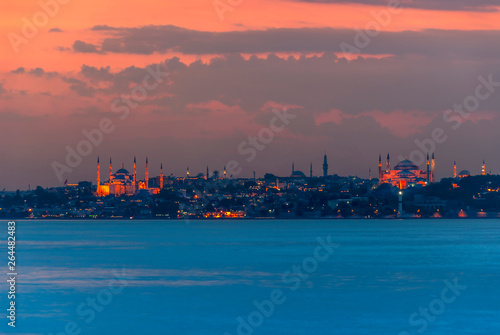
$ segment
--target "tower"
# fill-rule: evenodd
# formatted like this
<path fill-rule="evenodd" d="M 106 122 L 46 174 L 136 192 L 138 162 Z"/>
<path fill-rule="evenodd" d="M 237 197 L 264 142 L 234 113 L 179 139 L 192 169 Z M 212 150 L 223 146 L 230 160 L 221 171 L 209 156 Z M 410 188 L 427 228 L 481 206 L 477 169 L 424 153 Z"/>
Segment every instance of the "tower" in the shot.
<path fill-rule="evenodd" d="M 380 153 L 379 155 L 379 162 L 378 166 L 379 170 L 379 185 L 382 184 L 383 177 L 382 168 L 382 161 Z"/>
<path fill-rule="evenodd" d="M 109 180 L 111 184 L 112 178 L 112 160 L 110 156 L 109 169 Z"/>
<path fill-rule="evenodd" d="M 485 165 L 485 161 L 483 158 L 482 171 L 482 172 L 483 177 L 486 173 Z"/>
<path fill-rule="evenodd" d="M 163 189 L 163 167 L 161 162 L 160 171 L 160 189 Z"/>
<path fill-rule="evenodd" d="M 431 182 L 434 183 L 435 183 L 435 156 L 433 152 L 432 156 L 431 169 Z"/>
<path fill-rule="evenodd" d="M 457 168 L 456 161 L 454 161 L 453 176 L 453 178 L 457 178 Z"/>
<path fill-rule="evenodd" d="M 134 156 L 133 173 L 133 180 L 134 188 L 134 192 L 137 191 L 137 179 L 136 162 L 136 157 Z"/>
<path fill-rule="evenodd" d="M 146 156 L 146 160 L 145 175 L 145 188 L 148 189 L 149 189 L 149 174 L 148 163 L 148 159 Z"/>
<path fill-rule="evenodd" d="M 427 184 L 431 183 L 430 182 L 430 166 L 429 157 L 429 153 L 427 153 L 427 163 L 426 161 L 427 167 Z"/>
<path fill-rule="evenodd" d="M 310 164 L 310 178 L 314 177 L 313 176 L 312 161 Z"/>
<path fill-rule="evenodd" d="M 99 157 L 98 155 L 97 162 L 97 192 L 99 192 L 100 180 L 100 166 Z"/>
<path fill-rule="evenodd" d="M 327 157 L 326 152 L 324 156 L 323 169 L 323 177 L 327 177 L 328 175 L 328 168 Z"/>
<path fill-rule="evenodd" d="M 390 160 L 390 155 L 388 152 L 387 157 L 386 168 L 386 172 L 388 172 L 389 173 L 391 169 Z"/>

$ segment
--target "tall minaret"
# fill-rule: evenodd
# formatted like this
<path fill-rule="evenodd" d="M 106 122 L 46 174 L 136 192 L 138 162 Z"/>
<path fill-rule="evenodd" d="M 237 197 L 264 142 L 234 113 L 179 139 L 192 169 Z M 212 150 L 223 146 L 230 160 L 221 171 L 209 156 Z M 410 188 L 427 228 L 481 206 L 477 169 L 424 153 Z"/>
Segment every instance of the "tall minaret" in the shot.
<path fill-rule="evenodd" d="M 148 163 L 148 159 L 146 156 L 146 160 L 145 175 L 145 188 L 148 189 L 149 189 L 149 174 Z"/>
<path fill-rule="evenodd" d="M 379 162 L 378 166 L 379 170 L 379 185 L 382 184 L 383 177 L 382 168 L 382 163 L 381 154 L 379 154 Z"/>
<path fill-rule="evenodd" d="M 312 161 L 310 164 L 310 178 L 314 177 L 313 176 Z"/>
<path fill-rule="evenodd" d="M 226 166 L 224 166 L 223 178 L 226 179 L 227 175 L 227 173 Z"/>
<path fill-rule="evenodd" d="M 97 192 L 99 192 L 100 180 L 100 166 L 99 157 L 98 155 L 97 162 Z"/>
<path fill-rule="evenodd" d="M 161 162 L 161 165 L 160 170 L 161 168 L 160 175 L 160 189 L 163 189 L 163 167 Z"/>
<path fill-rule="evenodd" d="M 109 179 L 111 185 L 112 177 L 112 160 L 110 156 L 109 171 Z"/>
<path fill-rule="evenodd" d="M 486 174 L 485 161 L 483 158 L 482 171 L 482 175 L 484 176 Z"/>
<path fill-rule="evenodd" d="M 136 162 L 136 157 L 134 156 L 133 173 L 133 180 L 134 188 L 134 192 L 137 191 L 137 179 Z"/>
<path fill-rule="evenodd" d="M 432 156 L 431 169 L 431 182 L 434 183 L 435 183 L 435 156 L 433 152 Z"/>
<path fill-rule="evenodd" d="M 457 168 L 456 161 L 454 161 L 453 176 L 453 178 L 457 178 Z"/>
<path fill-rule="evenodd" d="M 390 155 L 388 152 L 387 156 L 386 169 L 387 172 L 390 172 L 391 168 L 390 161 Z"/>
<path fill-rule="evenodd" d="M 328 175 L 328 168 L 327 157 L 326 152 L 324 156 L 323 171 L 323 177 L 327 177 Z"/>
<path fill-rule="evenodd" d="M 429 157 L 429 153 L 427 153 L 427 163 L 426 161 L 427 167 L 427 182 L 429 185 L 430 181 L 430 166 Z"/>
<path fill-rule="evenodd" d="M 186 178 L 189 178 L 190 176 L 189 167 L 188 165 L 186 172 Z"/>

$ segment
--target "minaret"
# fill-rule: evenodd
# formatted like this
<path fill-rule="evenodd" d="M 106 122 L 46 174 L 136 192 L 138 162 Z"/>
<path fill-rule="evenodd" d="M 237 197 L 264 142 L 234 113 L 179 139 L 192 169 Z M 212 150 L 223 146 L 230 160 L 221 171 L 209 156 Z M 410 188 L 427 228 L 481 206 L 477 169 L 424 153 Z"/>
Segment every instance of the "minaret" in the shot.
<path fill-rule="evenodd" d="M 430 181 L 430 168 L 429 155 L 427 152 L 427 182 L 429 185 Z"/>
<path fill-rule="evenodd" d="M 382 166 L 382 161 L 380 153 L 379 155 L 379 165 L 378 163 L 379 171 L 379 185 L 382 184 L 383 177 Z"/>
<path fill-rule="evenodd" d="M 435 156 L 433 152 L 432 156 L 431 169 L 431 182 L 434 183 L 435 183 Z"/>
<path fill-rule="evenodd" d="M 112 177 L 112 160 L 110 156 L 109 171 L 109 179 L 111 185 Z"/>
<path fill-rule="evenodd" d="M 189 166 L 187 168 L 186 174 L 186 178 L 189 178 L 190 177 Z"/>
<path fill-rule="evenodd" d="M 312 161 L 310 164 L 310 178 L 314 177 L 313 176 Z"/>
<path fill-rule="evenodd" d="M 483 177 L 486 173 L 485 165 L 485 161 L 483 158 L 482 171 L 482 172 Z"/>
<path fill-rule="evenodd" d="M 328 175 L 328 168 L 327 157 L 326 152 L 324 156 L 323 171 L 323 177 L 327 177 Z"/>
<path fill-rule="evenodd" d="M 227 175 L 227 173 L 226 166 L 224 166 L 223 178 L 226 179 Z"/>
<path fill-rule="evenodd" d="M 148 163 L 148 159 L 146 156 L 146 160 L 145 175 L 145 188 L 148 189 L 149 189 L 149 174 Z"/>
<path fill-rule="evenodd" d="M 386 169 L 387 172 L 390 172 L 391 168 L 390 161 L 390 155 L 388 152 L 387 156 Z"/>
<path fill-rule="evenodd" d="M 453 178 L 457 178 L 457 168 L 456 161 L 454 161 L 453 176 Z"/>
<path fill-rule="evenodd" d="M 97 162 L 97 192 L 99 192 L 100 182 L 100 166 L 99 157 L 98 155 Z"/>
<path fill-rule="evenodd" d="M 134 192 L 137 191 L 137 179 L 136 162 L 136 157 L 134 156 L 133 173 L 133 180 L 134 188 Z"/>
<path fill-rule="evenodd" d="M 160 189 L 163 189 L 163 167 L 161 162 L 161 165 L 160 170 L 161 168 L 160 175 Z"/>

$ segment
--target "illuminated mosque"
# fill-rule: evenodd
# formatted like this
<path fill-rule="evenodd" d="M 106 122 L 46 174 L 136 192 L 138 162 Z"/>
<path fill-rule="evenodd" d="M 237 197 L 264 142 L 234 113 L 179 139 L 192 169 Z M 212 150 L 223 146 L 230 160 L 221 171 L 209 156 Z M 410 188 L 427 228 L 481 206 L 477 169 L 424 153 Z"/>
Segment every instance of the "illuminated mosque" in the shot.
<path fill-rule="evenodd" d="M 471 173 L 467 170 L 461 170 L 458 174 L 457 171 L 457 164 L 455 160 L 453 170 L 453 178 L 458 179 L 462 179 L 471 176 Z M 483 159 L 481 170 L 481 174 L 482 176 L 486 175 L 486 169 L 485 160 Z"/>
<path fill-rule="evenodd" d="M 131 173 L 123 167 L 124 165 L 113 174 L 112 163 L 111 157 L 109 164 L 109 180 L 105 182 L 101 183 L 100 172 L 100 167 L 99 156 L 97 162 L 97 189 L 96 194 L 99 196 L 116 195 L 114 196 L 128 195 L 132 195 L 141 190 L 146 190 L 152 193 L 158 193 L 163 187 L 163 167 L 161 163 L 160 171 L 161 169 L 159 187 L 150 187 L 149 182 L 149 173 L 148 158 L 146 158 L 145 175 L 144 181 L 137 180 L 137 172 L 136 159 L 134 156 L 133 173 Z"/>
<path fill-rule="evenodd" d="M 433 152 L 431 162 L 429 159 L 429 154 L 427 154 L 427 167 L 426 171 L 421 170 L 418 166 L 411 161 L 407 159 L 400 162 L 391 170 L 390 155 L 387 155 L 386 168 L 384 171 L 382 168 L 382 159 L 380 154 L 379 157 L 379 185 L 386 183 L 399 188 L 400 189 L 404 189 L 411 186 L 425 186 L 431 183 L 435 182 L 435 157 Z"/>

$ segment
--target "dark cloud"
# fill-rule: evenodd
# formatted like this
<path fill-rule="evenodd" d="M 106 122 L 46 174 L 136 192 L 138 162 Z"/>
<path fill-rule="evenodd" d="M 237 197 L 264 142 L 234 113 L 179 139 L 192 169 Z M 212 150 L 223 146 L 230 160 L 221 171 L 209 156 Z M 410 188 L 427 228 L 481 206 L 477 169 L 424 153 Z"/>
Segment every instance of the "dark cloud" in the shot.
<path fill-rule="evenodd" d="M 17 111 L 0 111 L 0 120 L 7 122 L 23 122 L 34 121 L 38 121 L 42 119 L 46 119 L 50 117 L 48 114 L 34 116 L 32 115 L 25 115 Z"/>
<path fill-rule="evenodd" d="M 73 45 L 73 49 L 75 52 L 84 53 L 98 53 L 98 51 L 97 47 L 98 46 L 78 40 L 76 41 L 75 41 Z"/>
<path fill-rule="evenodd" d="M 25 69 L 24 67 L 20 67 L 15 70 L 11 71 L 11 73 L 18 74 L 20 74 L 25 73 Z"/>
<path fill-rule="evenodd" d="M 401 5 L 401 7 L 420 9 L 435 10 L 463 11 L 486 12 L 496 12 L 500 6 L 497 0 L 412 0 L 408 1 L 402 0 L 394 0 L 393 2 Z M 389 1 L 387 0 L 293 0 L 291 1 L 310 3 L 321 3 L 342 4 L 346 3 L 351 4 L 361 4 L 383 6 L 387 6 Z"/>
<path fill-rule="evenodd" d="M 265 58 L 251 57 L 247 60 L 236 54 L 215 58 L 208 62 L 198 61 L 187 65 L 172 57 L 161 64 L 163 70 L 170 73 L 168 81 L 148 93 L 148 100 L 141 103 L 158 110 L 167 110 L 173 113 L 184 113 L 188 105 L 218 101 L 227 106 L 240 106 L 245 112 L 256 113 L 269 101 L 292 106 L 301 106 L 305 113 L 318 115 L 334 109 L 354 115 L 375 110 L 385 112 L 400 111 L 441 112 L 463 102 L 465 98 L 474 94 L 480 74 L 486 78 L 492 73 L 495 82 L 500 82 L 500 61 L 482 62 L 463 62 L 437 58 L 402 56 L 379 59 L 359 59 L 349 63 L 327 52 L 322 56 L 317 56 L 283 59 L 271 54 Z M 132 86 L 140 84 L 147 73 L 144 68 L 131 67 L 118 72 L 111 72 L 106 68 L 85 67 L 80 72 L 97 86 L 97 82 L 112 83 L 106 89 L 98 88 L 99 92 L 112 98 L 122 95 L 128 95 Z M 481 102 L 480 110 L 500 111 L 500 88 L 498 93 Z"/>
<path fill-rule="evenodd" d="M 29 74 L 37 77 L 42 77 L 45 73 L 45 71 L 41 68 L 36 68 L 31 70 L 30 69 Z"/>
<path fill-rule="evenodd" d="M 389 32 L 381 32 L 378 36 L 371 38 L 366 45 L 355 44 L 357 33 L 350 29 L 316 28 L 288 28 L 224 32 L 208 32 L 191 30 L 172 26 L 147 26 L 138 28 L 100 28 L 95 30 L 113 37 L 105 37 L 100 46 L 76 41 L 73 47 L 75 52 L 112 53 L 144 54 L 163 53 L 174 51 L 190 54 L 260 53 L 291 52 L 315 53 L 320 52 L 346 52 L 345 44 L 355 47 L 365 54 L 387 54 L 400 55 L 417 54 L 429 56 L 470 59 L 483 58 L 496 58 L 500 51 L 500 44 L 491 42 L 500 38 L 500 31 L 474 31 L 436 30 Z"/>

